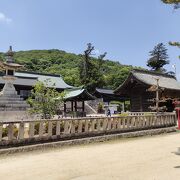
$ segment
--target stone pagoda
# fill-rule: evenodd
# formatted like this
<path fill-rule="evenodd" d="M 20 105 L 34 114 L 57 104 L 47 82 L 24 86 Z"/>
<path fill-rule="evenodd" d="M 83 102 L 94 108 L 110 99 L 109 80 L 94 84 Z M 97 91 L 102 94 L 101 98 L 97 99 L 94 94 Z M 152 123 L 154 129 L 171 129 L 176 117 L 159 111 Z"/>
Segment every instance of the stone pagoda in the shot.
<path fill-rule="evenodd" d="M 26 109 L 30 106 L 19 96 L 21 95 L 18 95 L 16 90 L 13 84 L 16 79 L 16 78 L 14 75 L 15 70 L 16 70 L 22 67 L 22 65 L 15 63 L 13 58 L 14 52 L 12 51 L 12 47 L 10 46 L 9 50 L 6 54 L 6 61 L 4 62 L 0 61 L 0 67 L 4 69 L 5 70 L 5 74 L 2 78 L 5 82 L 5 84 L 1 92 L 0 93 L 0 109 L 1 113 L 3 110 L 4 112 L 11 111 L 26 111 Z M 2 118 L 1 116 L 0 120 Z M 8 115 L 7 112 L 6 114 Z M 10 114 L 12 114 L 11 112 Z"/>

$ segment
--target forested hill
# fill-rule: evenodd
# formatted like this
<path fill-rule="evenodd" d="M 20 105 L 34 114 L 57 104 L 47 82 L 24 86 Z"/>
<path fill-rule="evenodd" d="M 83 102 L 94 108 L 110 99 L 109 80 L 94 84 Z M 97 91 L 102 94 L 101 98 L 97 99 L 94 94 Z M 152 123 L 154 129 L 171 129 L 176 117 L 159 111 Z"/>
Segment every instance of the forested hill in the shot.
<path fill-rule="evenodd" d="M 83 57 L 82 55 L 78 55 L 55 49 L 51 49 L 53 50 L 40 50 L 20 51 L 15 53 L 14 57 L 16 62 L 25 65 L 24 70 L 30 71 L 33 72 L 39 72 L 56 74 L 60 74 L 68 84 L 75 86 L 79 86 L 81 85 L 79 76 L 79 67 L 82 62 Z M 129 72 L 129 71 L 134 67 L 130 66 L 123 65 L 118 62 L 107 60 L 103 60 L 103 64 L 102 64 L 104 83 L 103 88 L 110 88 L 114 89 L 120 85 L 125 79 L 127 76 Z M 98 59 L 92 57 L 92 61 L 96 64 L 98 63 Z M 0 53 L 0 58 L 4 60 L 4 53 Z"/>

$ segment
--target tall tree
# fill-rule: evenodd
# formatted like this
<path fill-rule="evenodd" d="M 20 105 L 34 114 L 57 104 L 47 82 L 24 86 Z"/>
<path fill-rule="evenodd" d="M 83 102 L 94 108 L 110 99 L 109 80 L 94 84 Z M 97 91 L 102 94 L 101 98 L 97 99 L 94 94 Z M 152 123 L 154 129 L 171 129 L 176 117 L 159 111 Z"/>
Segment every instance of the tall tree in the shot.
<path fill-rule="evenodd" d="M 104 56 L 105 58 L 106 53 L 103 54 L 98 57 L 98 63 L 95 63 L 95 59 L 92 58 L 92 53 L 94 49 L 94 45 L 93 47 L 91 43 L 88 43 L 87 45 L 87 49 L 85 50 L 83 55 L 82 57 L 82 61 L 81 61 L 79 70 L 80 72 L 80 78 L 81 84 L 83 84 L 91 93 L 96 87 L 100 87 L 103 86 L 103 74 L 101 70 L 102 63 L 103 61 Z"/>
<path fill-rule="evenodd" d="M 83 68 L 80 68 L 80 73 L 81 83 L 85 85 L 87 85 L 89 80 L 88 80 L 90 72 L 89 73 L 91 64 L 90 59 L 92 58 L 90 57 L 93 50 L 94 50 L 94 45 L 93 47 L 91 43 L 88 43 L 87 46 L 87 48 L 84 52 L 83 64 Z"/>
<path fill-rule="evenodd" d="M 167 64 L 169 64 L 167 52 L 167 50 L 164 44 L 162 43 L 160 43 L 156 45 L 153 50 L 149 52 L 151 57 L 150 58 L 147 62 L 147 66 L 151 68 L 152 70 L 156 71 L 160 71 L 162 72 L 166 70 L 162 68 L 164 67 L 163 66 Z"/>

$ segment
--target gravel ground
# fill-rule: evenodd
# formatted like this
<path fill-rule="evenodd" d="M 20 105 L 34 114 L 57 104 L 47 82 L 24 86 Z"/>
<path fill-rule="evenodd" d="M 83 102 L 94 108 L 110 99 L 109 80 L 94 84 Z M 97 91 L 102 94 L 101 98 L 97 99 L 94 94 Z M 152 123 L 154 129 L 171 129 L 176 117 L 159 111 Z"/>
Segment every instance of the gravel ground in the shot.
<path fill-rule="evenodd" d="M 174 133 L 163 135 L 150 137 L 136 138 L 125 140 L 120 140 L 88 145 L 83 145 L 50 150 L 41 152 L 37 151 L 0 157 L 0 180 L 62 180 L 70 179 L 75 180 L 107 180 L 111 179 L 124 180 L 180 180 L 180 156 L 174 154 L 180 146 L 180 133 Z"/>

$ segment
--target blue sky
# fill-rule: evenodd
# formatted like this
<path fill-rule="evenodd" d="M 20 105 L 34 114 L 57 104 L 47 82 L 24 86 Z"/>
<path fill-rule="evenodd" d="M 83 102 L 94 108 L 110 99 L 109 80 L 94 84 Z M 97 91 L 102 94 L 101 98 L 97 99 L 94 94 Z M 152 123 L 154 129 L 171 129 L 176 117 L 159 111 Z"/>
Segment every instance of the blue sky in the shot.
<path fill-rule="evenodd" d="M 6 52 L 10 44 L 12 45 L 15 51 L 35 49 L 59 49 L 79 54 L 86 48 L 86 43 L 91 42 L 95 47 L 97 53 L 107 52 L 107 58 L 113 60 L 118 61 L 123 64 L 130 64 L 134 66 L 139 66 L 146 67 L 146 62 L 148 58 L 148 54 L 158 42 L 164 42 L 167 46 L 171 64 L 176 63 L 178 76 L 180 77 L 180 60 L 177 58 L 180 53 L 180 49 L 168 46 L 168 41 L 180 40 L 180 28 L 179 24 L 180 10 L 174 11 L 172 7 L 164 4 L 159 0 L 133 0 L 129 1 L 115 0 L 33 0 L 0 0 L 0 51 Z M 167 68 L 173 70 L 170 64 Z"/>

